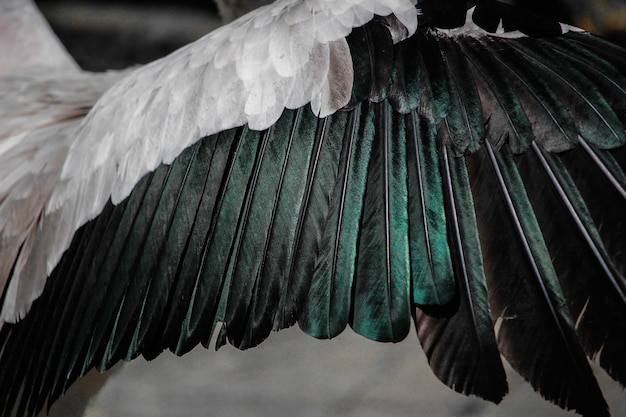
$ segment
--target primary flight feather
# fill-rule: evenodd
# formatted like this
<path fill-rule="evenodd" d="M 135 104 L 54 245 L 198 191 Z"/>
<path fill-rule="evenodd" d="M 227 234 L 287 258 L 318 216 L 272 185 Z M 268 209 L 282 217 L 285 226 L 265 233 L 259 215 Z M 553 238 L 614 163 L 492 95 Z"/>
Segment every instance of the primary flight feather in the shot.
<path fill-rule="evenodd" d="M 105 370 L 121 359 L 156 356 L 167 348 L 181 355 L 219 331 L 218 344 L 231 343 L 242 349 L 258 345 L 274 331 L 296 324 L 314 337 L 333 338 L 348 326 L 370 339 L 397 342 L 406 336 L 413 321 L 434 373 L 454 390 L 499 402 L 508 390 L 500 354 L 547 399 L 588 417 L 610 414 L 585 356 L 596 360 L 618 383 L 625 384 L 626 310 L 623 245 L 625 190 L 626 61 L 623 49 L 574 28 L 548 21 L 498 2 L 380 0 L 328 1 L 283 0 L 259 9 L 156 62 L 125 73 L 88 74 L 78 70 L 60 48 L 43 62 L 16 54 L 0 73 L 0 280 L 4 281 L 0 366 L 0 407 L 4 414 L 34 415 L 59 396 L 75 379 L 94 367 Z M 46 30 L 27 36 L 29 23 L 41 17 L 27 0 L 8 0 L 0 6 L 27 23 L 10 26 L 0 17 L 0 51 L 16 39 L 28 39 L 29 44 L 56 42 Z"/>

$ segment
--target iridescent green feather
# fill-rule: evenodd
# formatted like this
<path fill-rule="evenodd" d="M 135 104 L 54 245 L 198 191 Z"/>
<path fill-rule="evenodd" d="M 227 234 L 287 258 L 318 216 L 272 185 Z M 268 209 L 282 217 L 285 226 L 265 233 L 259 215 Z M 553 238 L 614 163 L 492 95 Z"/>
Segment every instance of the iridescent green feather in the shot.
<path fill-rule="evenodd" d="M 521 104 L 516 92 L 509 88 L 508 80 L 501 76 L 502 72 L 492 72 L 492 69 L 498 65 L 494 60 L 491 53 L 483 48 L 479 42 L 468 38 L 467 41 L 460 45 L 469 64 L 469 69 L 473 75 L 480 97 L 483 118 L 485 125 L 485 137 L 498 149 L 506 144 L 515 153 L 520 153 L 527 150 L 534 137 L 529 119 Z"/>
<path fill-rule="evenodd" d="M 306 332 L 318 338 L 331 338 L 343 331 L 350 319 L 352 296 L 352 286 L 356 267 L 354 254 L 357 250 L 358 239 L 361 231 L 360 226 L 361 213 L 365 189 L 370 148 L 358 133 L 361 127 L 360 105 L 341 120 L 345 120 L 345 127 L 336 126 L 339 131 L 343 130 L 344 134 L 336 181 L 330 200 L 330 211 L 324 230 L 321 249 L 318 255 L 308 296 L 299 321 L 300 327 Z"/>
<path fill-rule="evenodd" d="M 280 315 L 279 304 L 281 293 L 286 287 L 287 273 L 285 269 L 294 255 L 293 250 L 295 231 L 297 227 L 297 216 L 292 215 L 301 209 L 305 185 L 305 181 L 313 146 L 314 140 L 302 131 L 310 128 L 313 122 L 317 125 L 317 120 L 304 109 L 293 112 L 287 112 L 272 129 L 272 138 L 270 142 L 273 150 L 268 167 L 271 165 L 276 172 L 269 176 L 279 175 L 275 180 L 273 205 L 268 211 L 268 231 L 259 254 L 263 260 L 255 272 L 255 284 L 245 315 L 239 317 L 240 325 L 232 326 L 233 321 L 229 319 L 230 329 L 244 326 L 238 338 L 243 340 L 239 344 L 240 348 L 255 346 L 269 336 L 274 324 L 275 318 Z"/>
<path fill-rule="evenodd" d="M 198 191 L 200 198 L 193 220 L 193 226 L 188 236 L 181 260 L 176 272 L 177 278 L 170 289 L 169 301 L 162 320 L 161 348 L 168 348 L 178 354 L 186 352 L 206 338 L 206 333 L 210 334 L 213 328 L 212 323 L 203 328 L 189 327 L 189 322 L 185 321 L 189 310 L 189 302 L 201 277 L 200 271 L 202 267 L 208 244 L 214 232 L 217 214 L 221 206 L 231 170 L 240 132 L 236 131 L 231 131 L 226 133 L 213 136 L 199 143 L 200 147 L 198 161 L 202 161 L 205 170 L 202 189 Z"/>
<path fill-rule="evenodd" d="M 212 214 L 211 225 L 208 231 L 198 272 L 198 278 L 189 299 L 187 313 L 182 325 L 185 330 L 182 346 L 177 346 L 177 350 L 186 350 L 185 345 L 190 347 L 200 341 L 206 341 L 206 329 L 212 329 L 220 318 L 219 311 L 224 302 L 220 301 L 228 291 L 231 278 L 228 274 L 228 263 L 235 244 L 236 232 L 240 211 L 243 204 L 248 179 L 254 166 L 255 157 L 259 143 L 259 132 L 252 132 L 245 128 L 236 132 L 233 146 L 230 156 L 230 162 L 223 180 L 219 197 L 216 202 L 216 211 Z"/>
<path fill-rule="evenodd" d="M 447 126 L 445 130 L 446 134 L 444 144 L 448 145 L 454 156 L 461 156 L 479 149 L 484 138 L 484 127 L 481 102 L 469 64 L 454 40 L 443 38 L 436 41 L 445 64 L 445 73 L 438 73 L 439 78 L 447 77 L 449 105 L 444 119 Z"/>
<path fill-rule="evenodd" d="M 405 131 L 404 120 L 399 114 L 392 114 L 388 103 L 384 102 L 378 105 L 364 106 L 363 113 L 368 119 L 361 137 L 372 142 L 371 155 L 368 170 L 367 187 L 365 193 L 358 250 L 356 257 L 357 264 L 354 290 L 352 327 L 356 332 L 374 340 L 387 341 L 400 341 L 408 334 L 410 323 L 410 267 L 409 263 L 406 166 L 406 145 L 404 141 L 395 139 L 403 136 Z"/>
<path fill-rule="evenodd" d="M 457 291 L 452 265 L 447 233 L 443 188 L 439 164 L 439 156 L 436 145 L 435 132 L 431 123 L 412 112 L 406 116 L 407 163 L 409 234 L 413 303 L 420 305 L 444 305 L 451 301 Z"/>
<path fill-rule="evenodd" d="M 283 267 L 285 271 L 285 280 L 279 299 L 278 311 L 274 323 L 274 329 L 278 330 L 294 324 L 300 317 L 304 305 L 307 301 L 317 257 L 321 248 L 325 224 L 328 218 L 330 210 L 330 198 L 337 176 L 337 164 L 342 146 L 343 132 L 331 132 L 330 125 L 334 122 L 333 117 L 326 118 L 318 121 L 309 112 L 308 116 L 311 123 L 303 126 L 307 137 L 312 146 L 308 155 L 309 161 L 307 172 L 302 174 L 300 178 L 304 181 L 301 186 L 301 200 L 299 211 L 291 214 L 296 223 L 292 247 L 293 255 Z"/>

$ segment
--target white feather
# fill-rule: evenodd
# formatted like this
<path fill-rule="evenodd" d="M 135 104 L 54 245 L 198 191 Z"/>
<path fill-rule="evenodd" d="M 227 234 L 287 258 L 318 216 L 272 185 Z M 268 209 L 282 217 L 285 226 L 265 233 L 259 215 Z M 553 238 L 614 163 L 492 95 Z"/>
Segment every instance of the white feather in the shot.
<path fill-rule="evenodd" d="M 2 317 L 22 318 L 33 300 L 41 293 L 47 275 L 40 272 L 42 268 L 47 269 L 49 248 L 57 244 L 54 232 L 60 228 L 52 219 L 47 219 L 43 211 L 58 180 L 72 143 L 76 138 L 81 119 L 107 89 L 123 76 L 119 73 L 91 74 L 80 72 L 29 68 L 0 74 L 0 172 L 0 287 L 4 288 L 12 268 L 14 272 L 6 294 Z"/>

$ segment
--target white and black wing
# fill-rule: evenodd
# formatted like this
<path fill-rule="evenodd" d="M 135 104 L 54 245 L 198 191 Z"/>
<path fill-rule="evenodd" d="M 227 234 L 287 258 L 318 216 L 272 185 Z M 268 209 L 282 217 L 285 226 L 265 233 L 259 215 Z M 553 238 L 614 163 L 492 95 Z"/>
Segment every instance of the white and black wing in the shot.
<path fill-rule="evenodd" d="M 153 358 L 167 348 L 181 355 L 219 331 L 218 342 L 246 348 L 258 345 L 274 331 L 298 323 L 305 332 L 324 339 L 338 335 L 347 325 L 370 339 L 395 342 L 405 338 L 413 321 L 434 373 L 455 390 L 499 402 L 508 390 L 500 354 L 547 399 L 588 417 L 610 414 L 586 358 L 596 359 L 617 382 L 626 383 L 625 343 L 624 237 L 626 199 L 626 60 L 624 50 L 594 36 L 537 18 L 496 2 L 485 2 L 469 10 L 451 1 L 449 11 L 423 1 L 420 27 L 413 33 L 409 18 L 379 16 L 345 24 L 346 32 L 327 43 L 349 53 L 350 63 L 310 49 L 310 64 L 321 60 L 328 74 L 352 68 L 351 90 L 344 96 L 344 80 L 336 91 L 330 74 L 316 91 L 324 97 L 341 92 L 339 106 L 306 107 L 313 95 L 291 103 L 292 89 L 281 109 L 268 111 L 263 124 L 250 117 L 266 103 L 250 95 L 239 103 L 254 103 L 253 113 L 226 114 L 234 125 L 191 125 L 221 112 L 221 97 L 204 102 L 216 86 L 191 64 L 201 59 L 191 54 L 175 72 L 195 80 L 194 88 L 166 83 L 167 61 L 161 61 L 111 90 L 88 117 L 71 154 L 53 207 L 83 212 L 71 218 L 78 231 L 67 236 L 69 248 L 54 266 L 44 292 L 21 323 L 3 326 L 0 383 L 4 414 L 18 405 L 21 414 L 32 415 L 56 399 L 73 381 L 93 367 L 105 370 L 121 359 Z M 133 95 L 133 118 L 107 103 L 124 103 L 123 92 L 147 81 L 150 74 L 163 77 L 159 89 Z M 106 112 L 131 135 L 107 142 L 97 124 Z M 283 91 L 280 83 L 259 86 L 264 96 Z M 201 47 L 192 46 L 174 55 L 174 61 Z M 91 147 L 100 159 L 83 159 Z M 275 16 L 268 8 L 253 19 Z M 235 65 L 230 75 L 242 81 Z M 176 96 L 177 87 L 192 92 Z M 226 89 L 241 98 L 241 89 Z"/>

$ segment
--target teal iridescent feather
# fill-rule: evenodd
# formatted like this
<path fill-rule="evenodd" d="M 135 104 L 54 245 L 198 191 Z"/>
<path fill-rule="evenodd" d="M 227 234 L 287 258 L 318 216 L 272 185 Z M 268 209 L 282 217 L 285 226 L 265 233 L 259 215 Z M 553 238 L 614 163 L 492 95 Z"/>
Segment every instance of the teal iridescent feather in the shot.
<path fill-rule="evenodd" d="M 263 263 L 264 253 L 273 217 L 266 215 L 273 211 L 276 200 L 270 196 L 275 196 L 280 185 L 281 170 L 276 169 L 275 158 L 276 152 L 283 157 L 278 160 L 285 160 L 284 153 L 281 154 L 282 143 L 278 141 L 271 141 L 273 134 L 273 127 L 262 133 L 259 142 L 256 155 L 250 159 L 254 160 L 254 165 L 246 185 L 245 192 L 240 192 L 243 196 L 243 203 L 240 209 L 235 211 L 238 216 L 236 224 L 235 238 L 228 259 L 228 266 L 225 273 L 229 282 L 228 286 L 223 289 L 221 306 L 215 319 L 228 324 L 227 331 L 238 336 L 232 339 L 233 345 L 249 346 L 249 341 L 242 340 L 243 332 L 242 328 L 247 325 L 248 313 L 259 277 L 259 273 Z M 280 131 L 282 126 L 275 126 Z"/>
<path fill-rule="evenodd" d="M 169 291 L 169 302 L 160 323 L 163 342 L 158 343 L 155 351 L 149 352 L 153 355 L 158 354 L 158 349 L 169 348 L 179 354 L 186 352 L 204 339 L 199 333 L 198 329 L 190 326 L 187 315 L 189 310 L 189 302 L 201 277 L 200 272 L 207 249 L 208 241 L 214 232 L 216 212 L 220 209 L 224 197 L 225 185 L 229 177 L 237 140 L 241 132 L 231 131 L 208 139 L 200 144 L 198 160 L 204 167 L 203 183 L 199 190 L 191 190 L 200 195 L 200 201 L 187 209 L 194 208 L 192 228 L 186 239 L 184 249 L 176 271 L 176 278 Z M 212 323 L 206 325 L 205 331 L 212 332 Z"/>
<path fill-rule="evenodd" d="M 111 259 L 107 260 L 101 273 L 105 276 L 109 275 L 111 284 L 104 288 L 105 293 L 98 316 L 98 325 L 93 331 L 87 352 L 87 362 L 95 361 L 98 367 L 102 369 L 107 369 L 120 358 L 113 357 L 119 352 L 113 352 L 111 343 L 120 324 L 120 314 L 123 310 L 128 295 L 131 301 L 140 294 L 127 294 L 129 288 L 135 288 L 146 277 L 136 277 L 132 275 L 133 266 L 138 260 L 144 246 L 152 224 L 152 219 L 156 212 L 162 196 L 162 190 L 168 179 L 170 169 L 154 173 L 145 194 L 140 196 L 141 201 L 136 209 L 125 215 L 111 246 Z M 117 262 L 110 262 L 115 258 Z"/>
<path fill-rule="evenodd" d="M 413 37 L 415 48 L 414 53 L 419 54 L 420 64 L 417 68 L 421 68 L 419 72 L 420 77 L 419 88 L 407 91 L 412 99 L 405 99 L 410 102 L 415 101 L 415 98 L 419 97 L 418 108 L 421 115 L 428 118 L 432 122 L 436 123 L 448 114 L 450 103 L 450 90 L 448 82 L 448 77 L 445 76 L 446 72 L 445 64 L 436 40 L 419 32 Z"/>
<path fill-rule="evenodd" d="M 420 305 L 444 305 L 450 302 L 456 294 L 456 288 L 448 239 L 442 179 L 440 175 L 439 156 L 436 145 L 434 126 L 425 119 L 412 112 L 406 116 L 407 162 L 409 237 L 409 243 L 411 262 L 412 295 L 414 303 Z"/>
<path fill-rule="evenodd" d="M 197 343 L 209 339 L 215 324 L 224 295 L 228 293 L 231 278 L 228 274 L 228 263 L 236 237 L 239 213 L 244 202 L 247 179 L 252 171 L 260 134 L 244 128 L 235 131 L 232 145 L 218 195 L 214 199 L 215 206 L 202 250 L 202 258 L 197 267 L 197 278 L 189 299 L 188 309 L 182 325 L 185 333 L 181 333 L 181 345 L 177 346 L 176 351 L 190 350 Z M 209 337 L 205 332 L 211 328 Z"/>
<path fill-rule="evenodd" d="M 127 360 L 137 357 L 144 350 L 145 336 L 141 338 L 142 328 L 147 324 L 157 325 L 154 318 L 158 317 L 167 301 L 168 290 L 172 284 L 175 272 L 180 261 L 180 253 L 185 247 L 184 243 L 189 232 L 189 224 L 192 219 L 187 219 L 186 213 L 190 212 L 189 207 L 195 207 L 201 194 L 196 191 L 202 187 L 206 165 L 196 162 L 199 148 L 195 145 L 171 166 L 147 235 L 141 253 L 128 273 L 130 285 L 126 293 L 135 297 L 125 296 L 113 328 L 115 333 L 109 337 L 109 342 L 106 348 L 104 360 L 114 363 L 121 357 Z M 140 277 L 153 277 L 160 265 L 174 270 L 167 273 L 161 272 L 162 279 L 141 281 Z M 160 263 L 153 262 L 156 256 Z M 182 222 L 187 222 L 185 226 L 179 226 Z M 166 247 L 174 249 L 166 251 Z M 195 197 L 189 198 L 192 193 Z"/>
<path fill-rule="evenodd" d="M 351 309 L 352 285 L 356 267 L 353 255 L 357 249 L 358 238 L 360 233 L 360 224 L 363 196 L 365 189 L 369 147 L 363 143 L 360 107 L 346 115 L 346 125 L 338 130 L 344 132 L 336 179 L 330 199 L 330 210 L 324 229 L 321 249 L 316 261 L 310 290 L 299 321 L 300 327 L 306 332 L 318 338 L 331 338 L 343 331 L 350 319 Z"/>
<path fill-rule="evenodd" d="M 274 327 L 277 330 L 290 326 L 297 322 L 309 294 L 313 272 L 316 262 L 316 257 L 319 250 L 327 217 L 329 212 L 330 196 L 335 183 L 337 172 L 336 168 L 328 169 L 337 165 L 337 159 L 341 152 L 341 142 L 343 135 L 337 132 L 329 134 L 330 117 L 319 121 L 308 111 L 307 120 L 311 123 L 303 124 L 303 131 L 311 147 L 308 156 L 309 160 L 307 170 L 302 172 L 299 181 L 304 181 L 298 190 L 302 192 L 298 211 L 292 212 L 291 216 L 296 223 L 292 249 L 293 253 L 289 261 L 281 266 L 285 271 L 283 287 L 280 296 Z"/>
<path fill-rule="evenodd" d="M 448 89 L 448 108 L 441 123 L 446 123 L 446 128 L 438 131 L 445 131 L 445 141 L 440 138 L 440 143 L 447 145 L 454 156 L 460 156 L 477 151 L 481 147 L 484 136 L 484 121 L 481 109 L 481 103 L 473 76 L 470 70 L 470 65 L 454 40 L 444 38 L 436 41 L 444 60 Z M 443 76 L 440 72 L 439 77 Z"/>
<path fill-rule="evenodd" d="M 403 140 L 396 140 L 405 136 L 404 119 L 397 113 L 392 114 L 388 102 L 364 107 L 363 112 L 368 115 L 367 130 L 362 136 L 371 141 L 371 157 L 369 162 L 367 184 L 363 202 L 363 210 L 358 249 L 356 253 L 357 268 L 354 286 L 353 317 L 352 327 L 356 332 L 374 340 L 389 341 L 398 341 L 403 339 L 409 331 L 410 323 L 410 267 L 409 263 L 406 167 L 406 145 Z"/>
<path fill-rule="evenodd" d="M 336 203 L 333 193 L 340 170 L 340 161 L 343 144 L 346 114 L 342 114 L 322 120 L 317 128 L 309 170 L 306 183 L 304 197 L 298 218 L 296 249 L 287 273 L 291 275 L 286 278 L 288 284 L 283 294 L 283 304 L 279 305 L 278 316 L 287 320 L 282 322 L 281 326 L 292 324 L 297 320 L 306 332 L 321 338 L 332 328 L 345 328 L 347 321 L 345 314 L 331 315 L 329 309 L 311 312 L 311 306 L 319 302 L 325 304 L 324 300 L 332 304 L 332 298 L 337 296 L 342 300 L 351 280 L 351 276 L 343 276 L 336 283 L 337 294 L 330 290 L 325 292 L 320 286 L 331 286 L 336 282 L 328 283 L 335 278 L 333 274 L 316 274 L 315 270 L 321 254 L 325 249 L 326 228 L 330 226 L 328 220 Z M 322 291 L 318 295 L 315 291 Z"/>
<path fill-rule="evenodd" d="M 367 25 L 354 29 L 347 38 L 352 56 L 354 72 L 354 82 L 351 100 L 347 107 L 351 107 L 368 99 L 375 101 L 381 101 L 386 97 L 389 91 L 389 83 L 392 76 L 393 67 L 388 64 L 393 59 L 394 49 L 391 35 L 388 28 L 383 23 L 375 19 Z"/>
<path fill-rule="evenodd" d="M 485 137 L 498 149 L 506 144 L 515 153 L 520 153 L 527 150 L 534 137 L 529 119 L 523 108 L 515 91 L 509 88 L 509 80 L 501 76 L 501 71 L 495 72 L 491 71 L 494 67 L 498 68 L 498 64 L 490 53 L 482 48 L 479 42 L 474 40 L 468 40 L 462 47 L 467 60 L 471 64 L 469 67 L 473 75 L 480 98 L 485 121 Z"/>
<path fill-rule="evenodd" d="M 421 86 L 424 68 L 423 58 L 419 51 L 419 36 L 414 36 L 398 44 L 394 45 L 393 50 L 393 70 L 391 76 L 388 99 L 393 108 L 402 114 L 406 114 L 419 105 L 422 91 Z"/>
<path fill-rule="evenodd" d="M 267 199 L 273 203 L 266 213 L 272 213 L 267 218 L 267 233 L 258 254 L 262 259 L 256 271 L 256 279 L 251 298 L 248 304 L 246 312 L 237 319 L 233 317 L 229 320 L 230 328 L 243 328 L 239 332 L 241 341 L 238 346 L 242 348 L 255 346 L 270 335 L 278 311 L 281 292 L 285 287 L 285 276 L 284 265 L 293 259 L 293 240 L 287 237 L 294 236 L 297 224 L 292 213 L 300 208 L 305 184 L 304 180 L 308 165 L 313 139 L 301 133 L 303 129 L 309 129 L 310 123 L 317 120 L 307 116 L 301 109 L 294 112 L 290 112 L 271 129 L 271 152 L 268 156 L 267 168 L 277 171 L 269 176 L 275 180 Z M 268 197 L 274 194 L 274 199 Z"/>
<path fill-rule="evenodd" d="M 211 157 L 217 143 L 211 142 L 203 146 L 195 146 L 190 149 L 192 155 L 190 160 L 191 164 L 184 172 L 186 178 L 183 186 L 180 190 L 174 214 L 169 229 L 165 246 L 168 250 L 161 254 L 156 265 L 156 269 L 152 274 L 158 276 L 162 276 L 161 285 L 152 285 L 146 295 L 146 303 L 142 310 L 142 319 L 138 323 L 126 356 L 135 357 L 142 353 L 148 358 L 156 357 L 165 348 L 160 344 L 155 344 L 154 340 L 164 330 L 165 312 L 175 301 L 171 295 L 171 288 L 175 288 L 180 279 L 183 261 L 190 248 L 190 238 L 199 221 L 198 214 L 201 210 L 204 195 L 211 170 L 211 165 L 216 161 Z"/>

